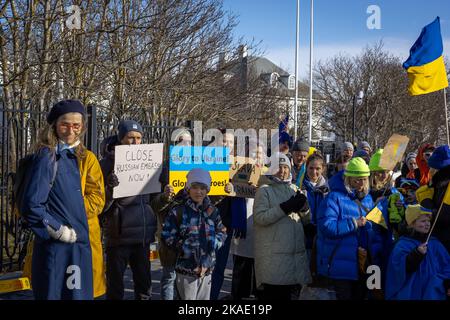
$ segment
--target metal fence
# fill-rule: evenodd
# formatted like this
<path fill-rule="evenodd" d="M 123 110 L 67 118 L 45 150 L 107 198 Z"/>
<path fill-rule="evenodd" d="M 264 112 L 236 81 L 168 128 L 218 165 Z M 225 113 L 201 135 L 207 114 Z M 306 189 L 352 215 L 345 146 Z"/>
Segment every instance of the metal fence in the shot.
<path fill-rule="evenodd" d="M 19 160 L 31 152 L 33 144 L 37 141 L 39 132 L 46 122 L 46 112 L 37 112 L 28 110 L 8 109 L 0 103 L 0 165 L 1 169 L 0 184 L 0 273 L 20 270 L 26 254 L 26 246 L 31 235 L 28 229 L 22 227 L 20 220 L 14 213 L 12 209 L 12 196 L 13 180 Z M 114 134 L 120 119 L 108 119 L 99 112 L 99 108 L 92 106 L 87 106 L 87 133 L 84 141 L 87 148 L 92 151 L 100 158 L 100 143 L 105 137 Z M 168 122 L 153 126 L 143 125 L 144 133 L 143 141 L 150 143 L 162 142 L 168 145 L 173 131 L 179 127 Z"/>

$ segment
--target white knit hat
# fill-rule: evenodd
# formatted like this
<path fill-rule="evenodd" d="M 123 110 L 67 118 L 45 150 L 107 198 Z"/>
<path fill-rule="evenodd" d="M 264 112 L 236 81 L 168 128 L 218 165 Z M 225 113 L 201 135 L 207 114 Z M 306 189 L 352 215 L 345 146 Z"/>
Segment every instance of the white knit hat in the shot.
<path fill-rule="evenodd" d="M 270 161 L 270 165 L 268 173 L 270 175 L 275 175 L 279 170 L 279 165 L 286 165 L 290 168 L 288 169 L 291 170 L 291 162 L 289 158 L 283 153 L 279 152 L 277 152 L 271 156 Z"/>
<path fill-rule="evenodd" d="M 209 172 L 200 168 L 196 168 L 191 170 L 190 170 L 187 175 L 187 179 L 186 188 L 189 189 L 193 183 L 201 183 L 207 186 L 208 193 L 210 191 L 211 181 L 211 177 Z"/>

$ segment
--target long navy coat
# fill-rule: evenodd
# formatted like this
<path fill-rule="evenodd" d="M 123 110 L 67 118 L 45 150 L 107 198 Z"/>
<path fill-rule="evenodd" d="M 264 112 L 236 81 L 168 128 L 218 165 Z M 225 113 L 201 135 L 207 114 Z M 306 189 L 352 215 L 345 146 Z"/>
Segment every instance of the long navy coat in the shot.
<path fill-rule="evenodd" d="M 33 252 L 32 263 L 32 286 L 35 299 L 47 299 L 51 300 L 66 299 L 82 300 L 93 299 L 92 258 L 89 237 L 87 219 L 82 195 L 80 174 L 76 157 L 71 151 L 67 149 L 56 155 L 57 167 L 57 173 L 53 186 L 51 186 L 55 156 L 48 148 L 43 148 L 36 155 L 32 166 L 30 183 L 25 192 L 21 211 L 36 236 Z M 72 244 L 62 242 L 51 238 L 47 230 L 47 224 L 57 231 L 63 225 L 73 228 L 77 235 L 77 241 Z"/>

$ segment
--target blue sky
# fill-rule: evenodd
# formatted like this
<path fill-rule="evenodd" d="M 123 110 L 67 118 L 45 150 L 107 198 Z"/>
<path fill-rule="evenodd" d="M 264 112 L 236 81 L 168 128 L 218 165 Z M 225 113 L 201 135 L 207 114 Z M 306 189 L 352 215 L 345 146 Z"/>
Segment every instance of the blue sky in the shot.
<path fill-rule="evenodd" d="M 356 55 L 367 45 L 373 44 L 380 40 L 384 41 L 385 49 L 406 60 L 409 54 L 409 50 L 419 35 L 422 28 L 434 20 L 437 15 L 441 17 L 441 28 L 444 45 L 444 55 L 450 56 L 450 0 L 314 0 L 314 61 L 322 60 L 340 53 L 351 55 Z M 262 41 L 260 47 L 264 52 L 266 57 L 290 72 L 294 73 L 295 49 L 296 0 L 223 0 L 224 9 L 232 12 L 238 16 L 239 24 L 234 32 L 237 37 L 241 36 L 248 40 Z M 300 46 L 299 63 L 301 76 L 306 77 L 309 66 L 310 9 L 310 0 L 300 0 Z M 368 30 L 367 21 L 371 14 L 367 13 L 367 8 L 371 5 L 377 5 L 381 11 L 381 29 Z"/>

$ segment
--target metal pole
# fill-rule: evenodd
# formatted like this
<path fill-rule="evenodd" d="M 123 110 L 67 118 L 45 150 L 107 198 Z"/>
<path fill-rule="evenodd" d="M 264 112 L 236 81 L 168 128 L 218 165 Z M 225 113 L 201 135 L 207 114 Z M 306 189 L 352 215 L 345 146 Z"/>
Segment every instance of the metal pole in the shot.
<path fill-rule="evenodd" d="M 446 88 L 444 88 L 444 100 L 445 118 L 446 124 L 447 140 L 447 144 L 450 145 L 450 140 L 449 127 L 449 123 L 447 107 L 446 90 Z"/>
<path fill-rule="evenodd" d="M 298 81 L 299 75 L 298 54 L 299 48 L 298 50 L 299 44 L 299 9 L 300 5 L 299 0 L 297 0 L 296 21 L 296 36 L 295 57 L 295 91 L 294 112 L 294 140 L 297 140 L 298 124 Z"/>
<path fill-rule="evenodd" d="M 353 98 L 353 113 L 352 111 L 353 115 L 353 119 L 352 124 L 353 122 L 352 129 L 353 127 L 352 132 L 352 142 L 355 146 L 355 107 L 356 99 L 356 95 L 354 95 Z"/>
<path fill-rule="evenodd" d="M 311 4 L 310 25 L 310 80 L 309 85 L 310 87 L 309 98 L 309 142 L 311 145 L 312 139 L 312 109 L 313 79 L 313 70 L 312 72 L 313 64 L 313 47 L 314 21 L 313 17 L 314 11 L 313 13 L 314 7 L 314 0 L 311 0 Z"/>

